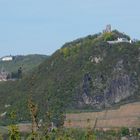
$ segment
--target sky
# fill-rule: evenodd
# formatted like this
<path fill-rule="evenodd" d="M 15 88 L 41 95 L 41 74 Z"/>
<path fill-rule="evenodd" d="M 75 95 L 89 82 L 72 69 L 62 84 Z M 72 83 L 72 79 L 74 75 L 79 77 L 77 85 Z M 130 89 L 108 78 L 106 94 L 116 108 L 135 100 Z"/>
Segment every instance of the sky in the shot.
<path fill-rule="evenodd" d="M 7 55 L 15 55 L 38 54 L 43 54 L 50 55 L 56 51 L 57 49 L 61 48 L 64 43 L 69 42 L 78 38 L 86 36 L 90 34 L 94 34 L 100 32 L 104 29 L 107 24 L 111 24 L 113 29 L 116 29 L 129 35 L 133 38 L 140 39 L 140 10 L 139 6 L 140 4 L 140 0 L 0 0 L 0 57 Z"/>

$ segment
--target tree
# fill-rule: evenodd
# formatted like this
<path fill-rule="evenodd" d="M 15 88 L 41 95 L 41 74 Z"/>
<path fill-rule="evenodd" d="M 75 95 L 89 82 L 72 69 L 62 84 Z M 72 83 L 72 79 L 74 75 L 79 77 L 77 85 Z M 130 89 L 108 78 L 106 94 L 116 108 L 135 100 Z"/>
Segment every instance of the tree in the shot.
<path fill-rule="evenodd" d="M 42 122 L 43 133 L 43 137 L 44 136 L 46 140 L 49 139 L 49 135 L 52 129 L 51 115 L 51 113 L 49 107 L 48 102 L 47 100 L 47 104 L 46 108 L 47 112 L 46 111 L 44 122 Z"/>
<path fill-rule="evenodd" d="M 12 121 L 12 123 L 13 124 L 9 125 L 8 129 L 9 127 L 8 132 L 9 130 L 9 140 L 20 140 L 20 134 L 18 126 L 14 124 L 16 118 L 16 114 L 15 111 L 13 111 L 10 113 L 10 117 Z"/>
<path fill-rule="evenodd" d="M 51 119 L 53 123 L 54 123 L 57 128 L 59 128 L 63 127 L 65 118 L 64 111 L 64 106 L 62 102 L 57 100 L 55 104 L 51 109 L 52 111 L 51 110 L 52 114 Z"/>
<path fill-rule="evenodd" d="M 38 108 L 36 104 L 35 104 L 31 98 L 29 98 L 28 103 L 28 107 L 30 111 L 31 118 L 32 122 L 32 134 L 34 135 L 39 127 L 38 124 L 38 117 L 37 119 L 38 115 Z"/>
<path fill-rule="evenodd" d="M 22 68 L 21 66 L 18 70 L 18 79 L 21 79 L 22 77 Z"/>
<path fill-rule="evenodd" d="M 103 36 L 104 41 L 111 41 L 116 39 L 118 38 L 114 35 L 116 34 L 113 34 L 112 32 L 110 33 L 104 33 Z"/>
<path fill-rule="evenodd" d="M 64 57 L 66 57 L 70 56 L 70 49 L 66 47 L 62 49 L 62 50 Z"/>
<path fill-rule="evenodd" d="M 13 125 L 13 124 L 9 126 L 9 140 L 20 140 L 20 136 L 19 129 L 17 125 Z"/>
<path fill-rule="evenodd" d="M 0 134 L 0 140 L 3 140 L 3 137 L 1 133 Z"/>
<path fill-rule="evenodd" d="M 129 129 L 125 127 L 122 127 L 121 130 L 121 136 L 125 136 L 129 135 Z"/>

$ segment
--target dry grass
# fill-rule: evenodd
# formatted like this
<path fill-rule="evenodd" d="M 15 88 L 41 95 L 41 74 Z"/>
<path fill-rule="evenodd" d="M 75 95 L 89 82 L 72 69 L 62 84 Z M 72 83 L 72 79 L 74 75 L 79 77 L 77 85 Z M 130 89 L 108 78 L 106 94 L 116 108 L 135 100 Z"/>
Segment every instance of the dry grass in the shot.
<path fill-rule="evenodd" d="M 111 110 L 99 112 L 82 113 L 72 114 L 67 114 L 66 117 L 65 126 L 68 127 L 79 127 L 84 128 L 89 126 L 92 127 L 95 125 L 95 121 L 97 117 L 97 121 L 96 128 L 110 128 L 127 127 L 140 127 L 140 102 L 136 102 L 138 103 L 133 103 L 122 106 L 118 109 L 115 110 Z"/>

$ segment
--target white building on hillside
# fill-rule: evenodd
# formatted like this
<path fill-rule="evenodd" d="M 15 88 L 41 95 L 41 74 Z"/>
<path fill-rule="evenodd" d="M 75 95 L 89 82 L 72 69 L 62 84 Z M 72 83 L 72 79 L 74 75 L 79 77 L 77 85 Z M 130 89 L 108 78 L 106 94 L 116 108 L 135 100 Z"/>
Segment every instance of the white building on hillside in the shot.
<path fill-rule="evenodd" d="M 128 40 L 127 38 L 118 38 L 117 40 L 111 41 L 106 41 L 110 44 L 123 43 L 123 42 L 126 43 L 132 43 L 132 40 Z"/>
<path fill-rule="evenodd" d="M 12 61 L 13 60 L 13 56 L 4 56 L 6 57 L 2 57 L 1 60 L 4 61 Z"/>

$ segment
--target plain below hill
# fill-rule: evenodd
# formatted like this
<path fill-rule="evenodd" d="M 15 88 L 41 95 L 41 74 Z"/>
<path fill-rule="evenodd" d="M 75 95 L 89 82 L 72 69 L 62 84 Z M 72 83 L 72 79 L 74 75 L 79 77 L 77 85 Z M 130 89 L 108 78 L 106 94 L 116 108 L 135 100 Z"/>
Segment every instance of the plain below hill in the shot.
<path fill-rule="evenodd" d="M 105 130 L 110 129 L 119 129 L 122 127 L 135 128 L 139 128 L 140 124 L 140 102 L 134 102 L 136 103 L 131 103 L 123 105 L 121 107 L 114 109 L 101 111 L 99 112 L 83 112 L 66 114 L 65 128 L 66 127 L 72 127 L 87 128 L 90 124 L 91 129 L 93 127 L 97 129 L 99 129 L 104 128 Z"/>

